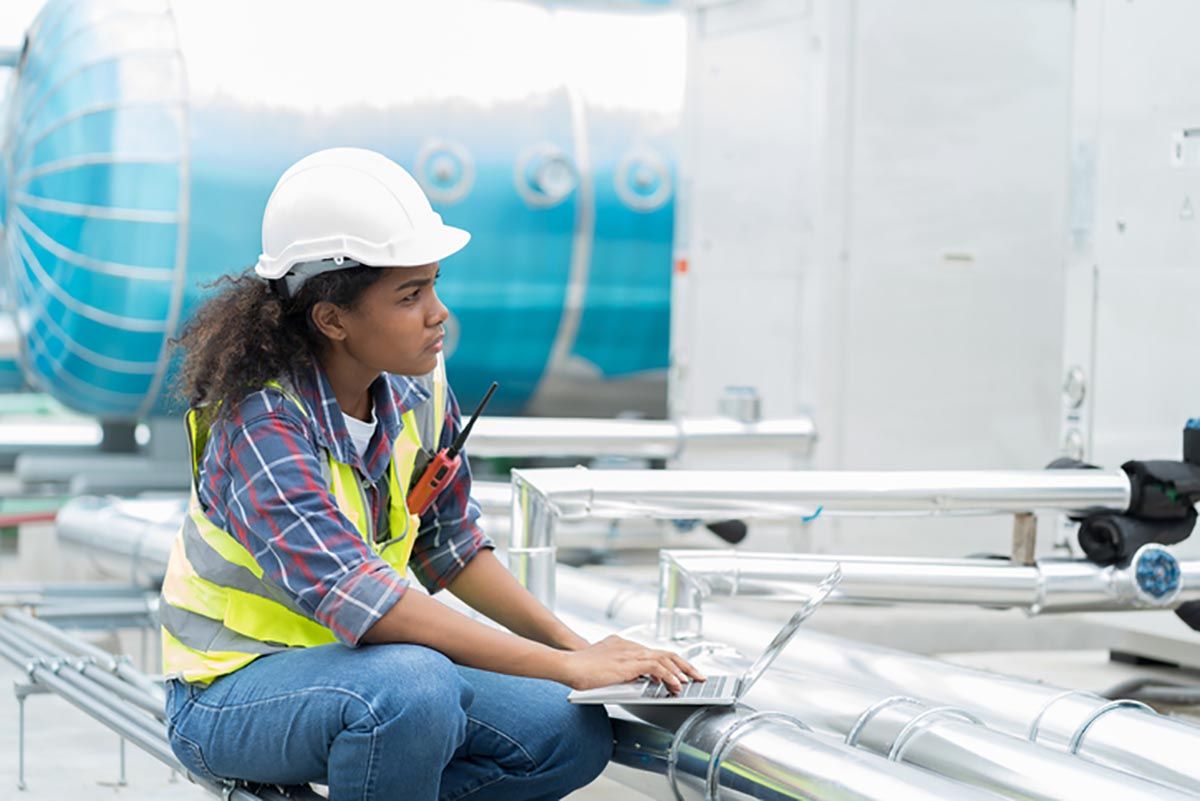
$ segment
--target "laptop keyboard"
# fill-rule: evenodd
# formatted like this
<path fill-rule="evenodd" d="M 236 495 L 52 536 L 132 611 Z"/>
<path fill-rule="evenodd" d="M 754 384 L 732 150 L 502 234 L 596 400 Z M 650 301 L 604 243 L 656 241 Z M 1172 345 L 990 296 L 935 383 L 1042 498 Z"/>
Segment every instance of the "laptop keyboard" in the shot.
<path fill-rule="evenodd" d="M 658 681 L 648 681 L 639 697 L 648 699 L 671 698 L 704 699 L 724 696 L 727 683 L 737 678 L 732 676 L 713 676 L 702 682 L 695 681 L 683 684 L 683 689 L 678 694 L 672 694 L 664 684 Z"/>

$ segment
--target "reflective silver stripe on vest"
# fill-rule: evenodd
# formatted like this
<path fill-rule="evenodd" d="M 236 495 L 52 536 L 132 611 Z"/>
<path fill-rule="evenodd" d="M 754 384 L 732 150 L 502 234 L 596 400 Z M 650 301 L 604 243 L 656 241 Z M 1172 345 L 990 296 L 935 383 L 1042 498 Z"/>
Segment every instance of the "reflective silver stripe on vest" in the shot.
<path fill-rule="evenodd" d="M 228 628 L 221 622 L 187 610 L 172 606 L 164 600 L 160 603 L 158 613 L 159 621 L 168 632 L 183 645 L 199 652 L 226 651 L 263 655 L 289 650 L 287 645 L 260 641 L 240 634 Z"/>
<path fill-rule="evenodd" d="M 185 555 L 197 575 L 215 585 L 238 590 L 276 602 L 293 612 L 311 620 L 312 616 L 303 609 L 277 585 L 254 575 L 250 570 L 227 560 L 204 539 L 190 513 L 185 516 L 182 532 Z"/>

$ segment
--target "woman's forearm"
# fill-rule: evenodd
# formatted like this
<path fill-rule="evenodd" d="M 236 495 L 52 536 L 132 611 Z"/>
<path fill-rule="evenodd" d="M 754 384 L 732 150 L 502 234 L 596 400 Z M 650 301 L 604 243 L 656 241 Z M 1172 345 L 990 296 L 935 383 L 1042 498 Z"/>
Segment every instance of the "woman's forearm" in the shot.
<path fill-rule="evenodd" d="M 444 654 L 458 664 L 507 674 L 564 681 L 564 653 L 550 647 L 479 623 L 451 609 L 440 602 L 418 591 L 409 591 L 363 636 L 363 643 L 409 643 L 427 646 Z"/>
<path fill-rule="evenodd" d="M 568 627 L 526 590 L 500 562 L 490 550 L 478 552 L 447 588 L 469 606 L 518 635 L 561 650 L 577 650 L 587 647 L 588 643 Z"/>

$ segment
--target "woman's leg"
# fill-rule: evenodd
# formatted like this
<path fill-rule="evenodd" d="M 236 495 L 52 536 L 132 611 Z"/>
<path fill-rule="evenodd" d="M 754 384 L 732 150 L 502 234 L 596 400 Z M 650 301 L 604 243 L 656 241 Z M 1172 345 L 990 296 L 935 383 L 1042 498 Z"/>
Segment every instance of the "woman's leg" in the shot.
<path fill-rule="evenodd" d="M 508 676 L 459 666 L 459 672 L 474 691 L 474 700 L 467 712 L 466 737 L 443 774 L 440 801 L 548 801 L 558 799 L 594 780 L 609 761 L 612 750 L 612 729 L 603 705 L 572 705 L 566 699 L 569 689 L 551 681 Z"/>
<path fill-rule="evenodd" d="M 449 660 L 433 650 L 413 645 L 375 645 L 352 649 L 337 644 L 283 652 L 262 658 L 206 687 L 177 687 L 168 703 L 171 745 L 186 766 L 203 774 L 286 785 L 317 781 L 329 784 L 331 801 L 399 799 L 436 800 L 442 771 L 464 740 L 472 691 Z"/>

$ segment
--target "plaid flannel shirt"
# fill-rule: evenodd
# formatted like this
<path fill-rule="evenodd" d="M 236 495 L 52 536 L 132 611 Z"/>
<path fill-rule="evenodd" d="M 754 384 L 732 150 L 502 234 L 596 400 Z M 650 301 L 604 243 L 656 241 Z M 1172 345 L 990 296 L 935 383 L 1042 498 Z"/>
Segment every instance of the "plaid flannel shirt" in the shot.
<path fill-rule="evenodd" d="M 313 619 L 329 628 L 340 641 L 352 646 L 405 594 L 409 581 L 373 552 L 350 521 L 341 512 L 327 486 L 322 467 L 328 451 L 338 461 L 353 466 L 364 482 L 368 503 L 379 528 L 387 522 L 390 447 L 403 426 L 402 413 L 427 400 L 430 393 L 410 378 L 384 373 L 370 388 L 378 428 L 363 457 L 358 456 L 323 368 L 316 364 L 312 370 L 297 370 L 290 381 L 308 411 L 307 417 L 277 389 L 267 388 L 254 393 L 214 422 L 200 469 L 197 495 L 208 519 L 233 536 L 253 555 L 266 577 L 287 592 Z M 470 496 L 471 476 L 465 457 L 459 471 L 423 516 L 408 566 L 431 593 L 447 586 L 482 548 L 495 547 L 477 526 L 480 509 Z M 448 447 L 462 426 L 461 416 L 454 394 L 448 390 L 446 416 L 439 448 Z"/>

